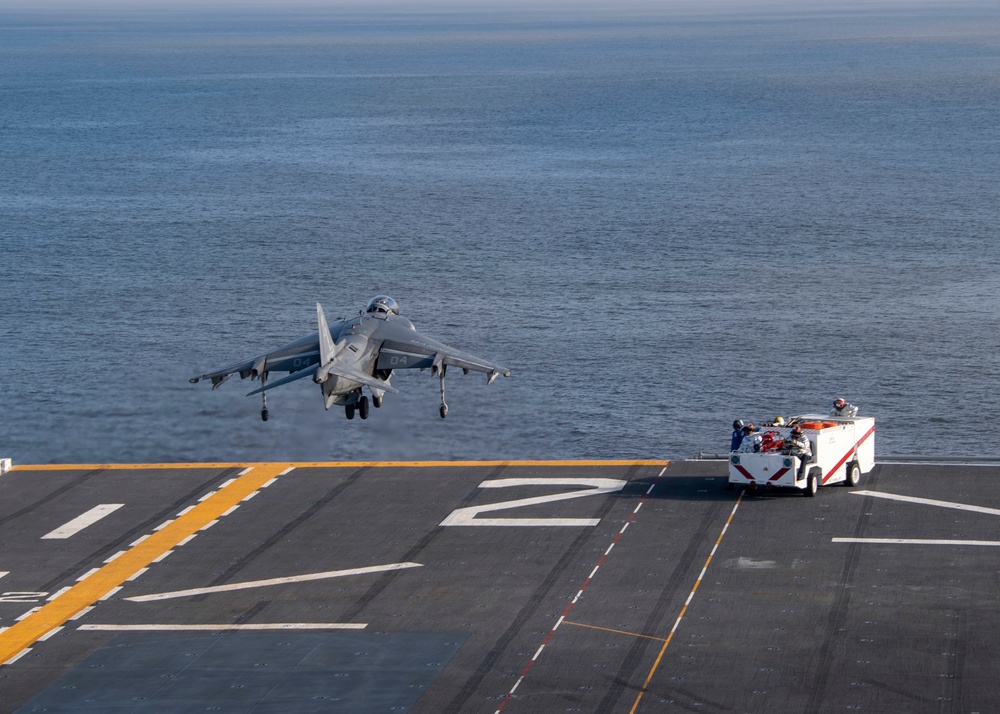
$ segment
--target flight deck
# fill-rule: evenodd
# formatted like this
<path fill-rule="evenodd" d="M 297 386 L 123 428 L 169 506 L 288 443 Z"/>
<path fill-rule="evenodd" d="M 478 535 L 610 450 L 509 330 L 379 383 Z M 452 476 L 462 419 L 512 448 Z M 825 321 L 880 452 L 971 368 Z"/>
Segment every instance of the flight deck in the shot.
<path fill-rule="evenodd" d="M 879 463 L 856 487 L 824 486 L 813 499 L 795 491 L 730 488 L 725 461 L 595 461 L 549 461 L 18 466 L 0 476 L 0 708 L 4 712 L 506 712 L 988 712 L 1000 710 L 1000 642 L 1000 467 L 991 464 Z"/>

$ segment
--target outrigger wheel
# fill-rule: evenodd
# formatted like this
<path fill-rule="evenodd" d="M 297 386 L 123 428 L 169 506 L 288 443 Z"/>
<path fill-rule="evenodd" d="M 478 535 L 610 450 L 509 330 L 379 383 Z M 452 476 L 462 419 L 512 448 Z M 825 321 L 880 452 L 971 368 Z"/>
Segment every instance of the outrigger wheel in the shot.
<path fill-rule="evenodd" d="M 269 412 L 267 408 L 265 406 L 263 409 L 262 407 L 260 414 L 261 418 L 264 422 L 268 421 L 269 416 Z"/>

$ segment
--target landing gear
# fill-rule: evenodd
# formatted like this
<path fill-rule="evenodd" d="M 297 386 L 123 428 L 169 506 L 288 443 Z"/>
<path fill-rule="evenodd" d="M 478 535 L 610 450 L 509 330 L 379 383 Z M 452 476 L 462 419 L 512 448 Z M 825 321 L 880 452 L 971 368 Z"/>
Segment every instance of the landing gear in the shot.
<path fill-rule="evenodd" d="M 262 421 L 268 421 L 269 415 L 266 398 L 266 391 L 262 391 L 262 408 L 260 414 Z M 261 380 L 262 390 L 266 386 L 267 372 L 265 371 L 261 373 Z"/>
<path fill-rule="evenodd" d="M 370 403 L 368 397 L 363 395 L 359 397 L 357 391 L 355 393 L 350 394 L 348 398 L 353 399 L 345 404 L 345 414 L 348 420 L 352 420 L 357 412 L 362 420 L 368 419 Z"/>
<path fill-rule="evenodd" d="M 372 404 L 375 408 L 379 408 L 382 406 L 383 396 L 373 395 L 372 398 Z"/>
<path fill-rule="evenodd" d="M 439 414 L 442 419 L 446 418 L 448 412 L 448 408 L 445 399 L 445 383 L 446 365 L 442 364 L 438 371 L 440 382 L 440 390 L 441 404 L 439 408 Z"/>

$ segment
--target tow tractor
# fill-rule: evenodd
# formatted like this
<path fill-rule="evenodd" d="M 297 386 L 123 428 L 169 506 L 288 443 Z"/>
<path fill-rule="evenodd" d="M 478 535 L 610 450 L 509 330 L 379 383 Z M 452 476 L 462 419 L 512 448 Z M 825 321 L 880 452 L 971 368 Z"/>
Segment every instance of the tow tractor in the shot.
<path fill-rule="evenodd" d="M 729 461 L 729 483 L 750 488 L 788 487 L 802 490 L 808 496 L 815 496 L 818 487 L 839 483 L 852 487 L 858 484 L 862 475 L 870 472 L 874 466 L 875 419 L 870 417 L 833 417 L 809 414 L 792 418 L 785 426 L 765 428 L 755 436 L 761 437 L 758 445 L 754 439 L 756 452 L 732 452 Z M 782 453 L 783 443 L 794 425 L 800 426 L 811 444 L 812 457 L 806 467 L 803 478 L 799 478 L 800 462 L 798 457 Z"/>

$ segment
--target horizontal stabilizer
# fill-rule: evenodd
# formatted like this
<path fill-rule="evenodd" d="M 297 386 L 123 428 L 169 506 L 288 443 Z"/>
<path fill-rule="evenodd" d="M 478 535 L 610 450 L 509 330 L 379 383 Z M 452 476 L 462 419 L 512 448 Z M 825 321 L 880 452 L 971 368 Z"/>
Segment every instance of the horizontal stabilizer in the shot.
<path fill-rule="evenodd" d="M 399 390 L 392 386 L 387 382 L 366 374 L 347 365 L 342 365 L 335 362 L 328 367 L 329 374 L 345 378 L 373 388 L 393 393 L 399 393 Z"/>
<path fill-rule="evenodd" d="M 397 394 L 400 391 L 387 382 L 365 374 L 347 365 L 340 365 L 335 362 L 327 368 L 327 372 L 331 375 L 345 378 L 373 388 Z M 267 390 L 281 386 L 307 377 L 311 377 L 317 373 L 319 365 L 297 372 L 249 392 L 246 396 L 253 396 Z"/>

